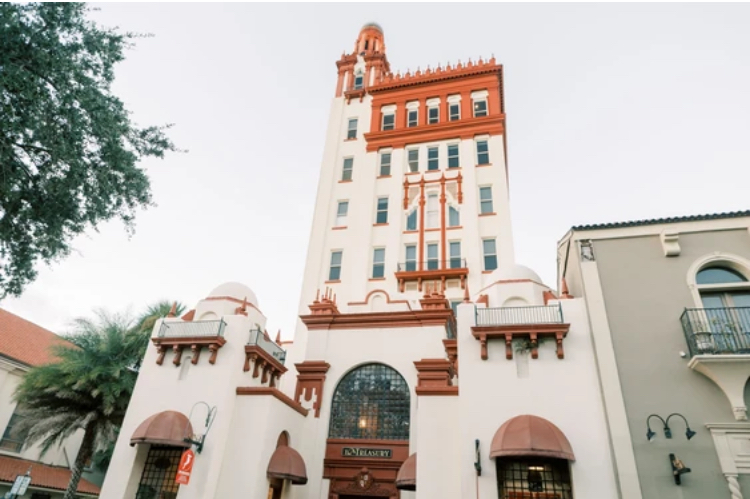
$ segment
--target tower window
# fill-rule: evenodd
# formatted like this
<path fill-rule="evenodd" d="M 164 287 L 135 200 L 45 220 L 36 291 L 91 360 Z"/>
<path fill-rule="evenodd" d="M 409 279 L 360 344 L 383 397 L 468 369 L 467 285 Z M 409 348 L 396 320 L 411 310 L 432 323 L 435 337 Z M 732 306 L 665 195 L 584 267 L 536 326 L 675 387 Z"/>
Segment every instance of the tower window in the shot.
<path fill-rule="evenodd" d="M 485 187 L 480 187 L 480 214 L 486 214 L 493 213 L 494 211 L 492 196 L 492 191 L 491 187 L 487 186 Z"/>
<path fill-rule="evenodd" d="M 354 90 L 358 90 L 363 88 L 364 80 L 364 75 L 361 73 L 355 75 L 354 82 Z"/>
<path fill-rule="evenodd" d="M 428 108 L 428 123 L 430 124 L 434 124 L 439 122 L 439 107 L 435 106 L 433 107 Z"/>
<path fill-rule="evenodd" d="M 438 147 L 428 147 L 427 151 L 428 153 L 428 171 L 439 170 L 439 151 Z"/>
<path fill-rule="evenodd" d="M 417 247 L 414 245 L 407 245 L 405 248 L 405 271 L 416 271 L 417 265 Z"/>
<path fill-rule="evenodd" d="M 341 181 L 352 181 L 353 162 L 353 158 L 345 158 L 343 164 Z"/>
<path fill-rule="evenodd" d="M 382 114 L 382 125 L 381 130 L 385 131 L 388 130 L 393 130 L 395 125 L 395 113 Z"/>
<path fill-rule="evenodd" d="M 497 267 L 496 240 L 494 239 L 485 239 L 481 242 L 483 243 L 483 248 L 484 270 L 489 271 L 495 270 Z"/>
<path fill-rule="evenodd" d="M 418 124 L 418 110 L 414 109 L 415 110 L 410 110 L 408 111 L 407 120 L 407 126 L 410 127 L 416 127 Z"/>
<path fill-rule="evenodd" d="M 474 117 L 482 117 L 487 116 L 488 112 L 487 103 L 486 99 L 478 99 L 473 101 L 473 107 Z"/>
<path fill-rule="evenodd" d="M 381 197 L 383 198 L 378 198 L 377 202 L 376 219 L 376 224 L 384 224 L 388 222 L 388 197 Z"/>
<path fill-rule="evenodd" d="M 476 141 L 477 161 L 477 165 L 485 165 L 490 164 L 489 152 L 488 147 L 488 140 L 480 140 Z"/>
<path fill-rule="evenodd" d="M 460 118 L 460 104 L 458 103 L 453 103 L 449 104 L 449 120 L 452 121 L 459 120 Z"/>
<path fill-rule="evenodd" d="M 385 258 L 385 248 L 376 248 L 373 252 L 373 257 L 372 278 L 384 278 Z"/>
<path fill-rule="evenodd" d="M 453 207 L 454 206 L 449 206 L 448 211 L 448 225 L 451 227 L 455 227 L 460 226 L 460 214 L 457 208 Z"/>
<path fill-rule="evenodd" d="M 408 214 L 406 224 L 406 230 L 409 231 L 416 231 L 417 229 L 417 211 L 418 210 L 414 209 Z"/>
<path fill-rule="evenodd" d="M 459 148 L 458 144 L 449 144 L 448 147 L 448 168 L 455 168 L 459 167 Z"/>
<path fill-rule="evenodd" d="M 439 265 L 438 252 L 438 243 L 428 243 L 427 246 L 427 270 L 434 270 L 438 269 Z"/>
<path fill-rule="evenodd" d="M 337 212 L 335 224 L 336 226 L 341 227 L 346 225 L 346 218 L 348 214 L 348 201 L 338 201 Z"/>
<path fill-rule="evenodd" d="M 347 139 L 356 139 L 357 135 L 358 118 L 350 118 L 348 121 L 347 135 Z"/>
<path fill-rule="evenodd" d="M 409 149 L 407 152 L 407 157 L 409 172 L 419 172 L 419 149 Z"/>
<path fill-rule="evenodd" d="M 391 173 L 391 152 L 384 152 L 380 154 L 380 171 L 379 176 L 389 176 Z"/>
<path fill-rule="evenodd" d="M 343 251 L 333 251 L 331 254 L 330 266 L 329 271 L 329 281 L 336 281 L 340 280 L 341 275 L 342 255 Z"/>
<path fill-rule="evenodd" d="M 449 263 L 451 268 L 462 268 L 461 249 L 461 245 L 460 241 L 454 241 L 449 243 L 450 260 Z"/>

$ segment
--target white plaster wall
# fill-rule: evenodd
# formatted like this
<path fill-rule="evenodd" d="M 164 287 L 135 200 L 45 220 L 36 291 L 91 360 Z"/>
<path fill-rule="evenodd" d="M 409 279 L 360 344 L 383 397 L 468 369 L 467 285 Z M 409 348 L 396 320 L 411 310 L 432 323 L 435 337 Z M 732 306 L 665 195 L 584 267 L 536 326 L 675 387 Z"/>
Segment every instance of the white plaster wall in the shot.
<path fill-rule="evenodd" d="M 418 403 L 416 442 L 411 443 L 411 452 L 417 451 L 417 484 L 416 499 L 461 498 L 460 452 L 459 428 L 459 398 L 455 396 L 419 396 Z"/>
<path fill-rule="evenodd" d="M 557 359 L 553 340 L 540 344 L 538 359 L 529 359 L 527 377 L 519 377 L 517 365 L 518 354 L 511 360 L 506 360 L 504 342 L 495 340 L 488 343 L 489 359 L 483 362 L 480 356 L 480 343 L 470 334 L 474 318 L 473 304 L 462 304 L 459 308 L 458 346 L 461 382 L 459 400 L 461 497 L 477 497 L 474 467 L 474 440 L 479 438 L 483 471 L 478 480 L 478 498 L 492 498 L 497 496 L 495 463 L 489 457 L 490 445 L 495 432 L 505 421 L 519 415 L 532 414 L 549 420 L 564 432 L 572 446 L 577 460 L 571 465 L 573 485 L 576 499 L 596 499 L 604 497 L 617 497 L 617 493 L 604 416 L 586 315 L 582 300 L 562 300 L 564 318 L 571 323 L 570 332 L 564 341 L 565 359 Z"/>

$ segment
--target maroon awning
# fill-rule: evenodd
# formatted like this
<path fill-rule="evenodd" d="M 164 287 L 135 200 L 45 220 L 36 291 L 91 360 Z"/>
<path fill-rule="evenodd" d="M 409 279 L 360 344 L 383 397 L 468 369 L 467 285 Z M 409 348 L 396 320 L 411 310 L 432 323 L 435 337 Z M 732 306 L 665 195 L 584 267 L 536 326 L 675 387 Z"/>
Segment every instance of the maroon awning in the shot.
<path fill-rule="evenodd" d="M 417 454 L 413 453 L 404 462 L 400 468 L 396 480 L 396 488 L 401 490 L 416 491 L 416 466 Z"/>
<path fill-rule="evenodd" d="M 285 480 L 290 480 L 292 484 L 299 485 L 303 485 L 307 483 L 306 467 L 303 459 L 297 451 L 286 445 L 279 445 L 276 449 L 270 459 L 267 470 L 267 477 Z"/>
<path fill-rule="evenodd" d="M 572 461 L 576 460 L 571 445 L 561 430 L 548 420 L 532 415 L 521 415 L 513 418 L 505 422 L 498 430 L 492 440 L 490 452 L 490 457 L 517 456 L 532 456 L 558 458 Z"/>
<path fill-rule="evenodd" d="M 130 445 L 145 443 L 164 445 L 187 448 L 192 445 L 184 440 L 192 438 L 193 430 L 189 420 L 184 414 L 176 411 L 164 411 L 153 415 L 142 422 L 136 429 L 131 437 Z"/>

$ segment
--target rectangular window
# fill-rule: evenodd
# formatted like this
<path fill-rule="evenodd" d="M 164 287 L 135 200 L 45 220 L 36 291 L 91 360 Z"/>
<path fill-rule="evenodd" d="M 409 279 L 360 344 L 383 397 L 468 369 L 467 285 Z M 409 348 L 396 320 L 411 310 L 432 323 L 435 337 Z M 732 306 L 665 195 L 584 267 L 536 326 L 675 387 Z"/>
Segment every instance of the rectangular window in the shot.
<path fill-rule="evenodd" d="M 353 162 L 353 158 L 344 158 L 341 181 L 348 181 L 352 180 Z"/>
<path fill-rule="evenodd" d="M 462 302 L 462 300 L 451 300 L 450 303 L 451 308 L 454 314 L 454 316 L 457 316 L 457 308 Z"/>
<path fill-rule="evenodd" d="M 477 157 L 477 165 L 485 165 L 490 163 L 488 146 L 488 142 L 486 140 L 476 141 Z"/>
<path fill-rule="evenodd" d="M 407 217 L 406 230 L 409 231 L 416 231 L 417 229 L 417 209 L 412 209 L 414 210 L 410 212 Z"/>
<path fill-rule="evenodd" d="M 149 449 L 141 475 L 139 485 L 134 497 L 141 498 L 158 498 L 173 499 L 177 497 L 179 490 L 179 485 L 175 480 L 183 449 L 176 447 L 168 447 L 152 444 Z"/>
<path fill-rule="evenodd" d="M 414 127 L 418 126 L 418 110 L 414 109 L 416 110 L 410 110 L 408 111 L 407 120 L 407 126 L 410 127 Z"/>
<path fill-rule="evenodd" d="M 439 122 L 439 107 L 435 106 L 433 107 L 428 108 L 428 123 L 430 124 L 434 124 Z"/>
<path fill-rule="evenodd" d="M 355 75 L 354 84 L 354 89 L 362 89 L 363 87 L 364 76 L 361 74 L 357 74 L 359 75 Z"/>
<path fill-rule="evenodd" d="M 475 100 L 473 104 L 474 117 L 482 117 L 487 116 L 487 101 L 483 99 L 484 100 Z"/>
<path fill-rule="evenodd" d="M 358 118 L 352 118 L 348 120 L 347 137 L 347 139 L 356 139 L 357 133 Z"/>
<path fill-rule="evenodd" d="M 439 170 L 439 151 L 438 147 L 427 147 L 428 157 L 428 171 Z"/>
<path fill-rule="evenodd" d="M 458 144 L 452 144 L 448 146 L 448 168 L 455 168 L 459 167 L 459 148 Z"/>
<path fill-rule="evenodd" d="M 458 103 L 453 103 L 449 104 L 449 120 L 452 121 L 459 120 L 460 118 L 460 104 Z"/>
<path fill-rule="evenodd" d="M 434 270 L 438 269 L 439 265 L 438 256 L 438 243 L 428 243 L 427 246 L 427 270 Z"/>
<path fill-rule="evenodd" d="M 388 197 L 381 197 L 383 198 L 378 198 L 377 202 L 376 219 L 376 224 L 384 224 L 388 222 Z"/>
<path fill-rule="evenodd" d="M 409 172 L 419 172 L 419 149 L 410 149 L 407 153 L 408 164 Z"/>
<path fill-rule="evenodd" d="M 493 213 L 494 211 L 492 196 L 492 192 L 491 187 L 487 186 L 488 187 L 480 187 L 480 213 L 482 214 Z"/>
<path fill-rule="evenodd" d="M 372 278 L 380 278 L 384 277 L 385 259 L 385 248 L 375 248 L 373 254 L 373 259 Z"/>
<path fill-rule="evenodd" d="M 348 214 L 348 201 L 338 201 L 337 211 L 335 225 L 339 227 L 346 225 L 346 218 Z"/>
<path fill-rule="evenodd" d="M 416 271 L 417 267 L 417 247 L 414 245 L 407 245 L 405 248 L 405 271 Z"/>
<path fill-rule="evenodd" d="M 389 176 L 391 172 L 391 152 L 385 152 L 380 154 L 380 171 L 379 176 Z"/>
<path fill-rule="evenodd" d="M 382 126 L 381 130 L 385 131 L 386 130 L 393 130 L 395 125 L 395 114 L 391 113 L 392 114 L 383 114 L 382 119 Z"/>
<path fill-rule="evenodd" d="M 449 227 L 455 227 L 460 226 L 460 214 L 457 208 L 453 207 L 454 206 L 449 206 L 448 211 L 448 223 Z"/>
<path fill-rule="evenodd" d="M 438 194 L 431 194 L 427 196 L 426 224 L 427 228 L 437 228 L 439 225 L 439 211 Z"/>
<path fill-rule="evenodd" d="M 450 261 L 449 262 L 450 268 L 459 268 L 463 267 L 462 263 L 461 254 L 461 244 L 459 241 L 449 242 Z"/>
<path fill-rule="evenodd" d="M 329 274 L 329 281 L 335 281 L 340 280 L 341 274 L 342 255 L 343 251 L 332 251 L 331 256 Z"/>
<path fill-rule="evenodd" d="M 12 452 L 19 453 L 22 449 L 27 436 L 28 431 L 20 432 L 18 426 L 24 418 L 16 408 L 10 419 L 0 442 L 0 449 Z"/>
<path fill-rule="evenodd" d="M 484 239 L 483 242 L 483 250 L 484 266 L 484 270 L 488 271 L 495 270 L 497 267 L 496 242 L 495 239 Z"/>

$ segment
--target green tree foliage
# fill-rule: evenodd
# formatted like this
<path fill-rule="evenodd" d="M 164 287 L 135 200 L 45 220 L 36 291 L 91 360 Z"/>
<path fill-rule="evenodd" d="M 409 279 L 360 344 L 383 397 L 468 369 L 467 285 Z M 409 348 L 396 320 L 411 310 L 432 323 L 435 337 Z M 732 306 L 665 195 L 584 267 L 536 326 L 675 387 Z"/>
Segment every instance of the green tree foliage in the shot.
<path fill-rule="evenodd" d="M 131 233 L 136 210 L 153 205 L 149 179 L 138 163 L 146 156 L 160 157 L 176 148 L 165 134 L 165 127 L 140 127 L 133 123 L 123 104 L 111 91 L 115 64 L 124 59 L 124 52 L 138 35 L 102 28 L 86 18 L 89 8 L 80 3 L 4 3 L 0 4 L 0 297 L 19 294 L 36 275 L 35 264 L 40 261 L 49 262 L 68 255 L 73 237 L 108 220 L 120 218 Z"/>

